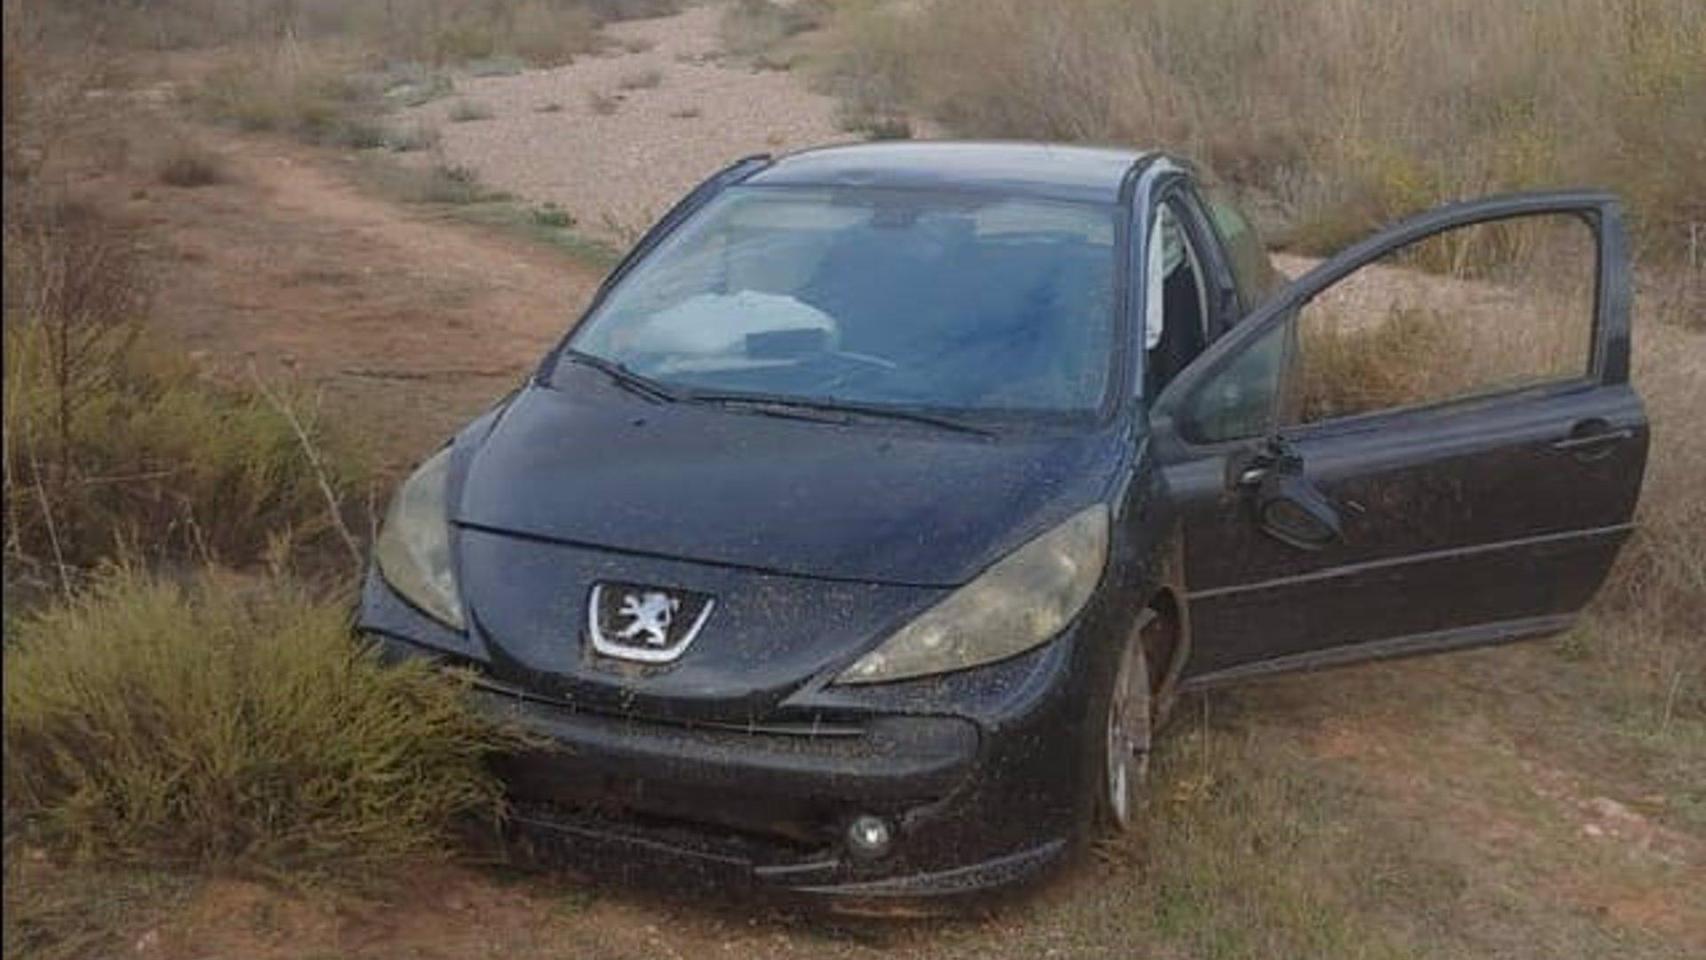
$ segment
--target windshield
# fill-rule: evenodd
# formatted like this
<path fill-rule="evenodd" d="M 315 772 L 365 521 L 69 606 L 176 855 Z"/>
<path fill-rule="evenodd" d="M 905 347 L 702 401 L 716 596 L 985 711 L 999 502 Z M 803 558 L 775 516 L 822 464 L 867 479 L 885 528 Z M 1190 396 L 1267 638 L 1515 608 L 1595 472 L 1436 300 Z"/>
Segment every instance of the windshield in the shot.
<path fill-rule="evenodd" d="M 1100 408 L 1111 367 L 1115 220 L 1110 207 L 1045 200 L 936 191 L 748 186 L 727 189 L 638 264 L 573 336 L 570 347 L 690 396 L 727 393 L 957 412 L 1088 413 Z"/>

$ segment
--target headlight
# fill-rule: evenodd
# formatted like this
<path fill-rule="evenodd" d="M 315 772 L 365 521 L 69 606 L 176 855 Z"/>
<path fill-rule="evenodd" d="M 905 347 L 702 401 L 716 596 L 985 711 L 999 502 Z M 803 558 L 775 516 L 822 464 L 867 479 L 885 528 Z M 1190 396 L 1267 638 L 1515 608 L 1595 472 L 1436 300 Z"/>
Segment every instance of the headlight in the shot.
<path fill-rule="evenodd" d="M 464 621 L 451 563 L 449 528 L 445 490 L 450 451 L 447 447 L 423 463 L 400 487 L 391 503 L 374 552 L 380 573 L 392 588 L 423 611 L 455 629 L 463 629 Z"/>
<path fill-rule="evenodd" d="M 843 672 L 836 681 L 845 684 L 883 682 L 956 670 L 1013 656 L 1043 643 L 1055 636 L 1082 610 L 1100 579 L 1107 556 L 1109 517 L 1104 505 L 1085 510 L 1016 550 L 914 620 Z"/>

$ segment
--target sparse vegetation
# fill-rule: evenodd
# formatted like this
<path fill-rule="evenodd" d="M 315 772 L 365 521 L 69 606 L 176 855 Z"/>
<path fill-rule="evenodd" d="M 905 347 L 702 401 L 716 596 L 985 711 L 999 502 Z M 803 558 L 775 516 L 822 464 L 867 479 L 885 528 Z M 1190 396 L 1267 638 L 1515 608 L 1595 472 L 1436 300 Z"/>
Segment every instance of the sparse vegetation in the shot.
<path fill-rule="evenodd" d="M 736 56 L 747 57 L 773 56 L 775 48 L 790 38 L 822 26 L 830 15 L 830 4 L 824 0 L 799 0 L 782 4 L 774 0 L 737 0 L 728 6 L 720 22 L 719 32 L 724 50 Z M 787 69 L 784 61 L 780 69 Z"/>
<path fill-rule="evenodd" d="M 654 68 L 625 74 L 617 80 L 619 88 L 623 90 L 637 90 L 652 89 L 660 86 L 663 80 L 663 73 L 659 70 Z"/>
<path fill-rule="evenodd" d="M 462 100 L 452 105 L 447 115 L 448 120 L 453 123 L 461 123 L 479 121 L 492 118 L 493 114 L 489 107 L 479 101 Z"/>
<path fill-rule="evenodd" d="M 287 133 L 311 143 L 354 144 L 373 139 L 368 134 L 378 129 L 372 118 L 376 94 L 355 75 L 344 72 L 330 61 L 290 48 L 281 48 L 255 62 L 231 63 L 211 71 L 193 96 L 207 116 L 246 131 Z"/>
<path fill-rule="evenodd" d="M 423 663 L 389 668 L 351 643 L 345 603 L 315 599 L 280 581 L 257 581 L 208 572 L 184 586 L 123 568 L 107 574 L 72 602 L 27 616 L 10 629 L 4 656 L 4 750 L 8 813 L 23 818 L 37 841 L 78 860 L 233 867 L 255 871 L 358 871 L 402 856 L 442 855 L 448 830 L 458 816 L 497 817 L 501 791 L 483 763 L 506 739 L 463 699 L 458 684 Z"/>
<path fill-rule="evenodd" d="M 569 228 L 574 226 L 576 222 L 574 217 L 565 210 L 553 203 L 548 202 L 538 207 L 534 208 L 531 214 L 534 223 L 540 226 L 555 228 Z"/>
<path fill-rule="evenodd" d="M 245 564 L 269 555 L 279 560 L 336 543 L 338 518 L 329 512 L 320 484 L 324 478 L 342 495 L 361 485 L 364 471 L 299 397 L 286 409 L 253 390 L 210 384 L 183 356 L 160 344 L 146 323 L 149 284 L 124 232 L 89 208 L 62 204 L 25 216 L 18 212 L 7 226 L 4 425 L 5 445 L 6 562 L 9 575 L 67 586 L 103 558 L 129 552 L 151 559 L 214 559 Z M 318 477 L 290 420 L 304 425 L 311 443 L 338 450 L 336 474 Z"/>
<path fill-rule="evenodd" d="M 191 188 L 214 185 L 223 181 L 226 175 L 221 158 L 217 154 L 192 144 L 181 144 L 159 164 L 159 181 L 169 186 Z"/>
<path fill-rule="evenodd" d="M 934 0 L 928 3 L 846 2 L 837 15 L 837 89 L 869 113 L 921 108 L 965 135 L 1164 145 L 1200 159 L 1227 178 L 1276 199 L 1284 214 L 1286 244 L 1302 251 L 1332 250 L 1381 223 L 1444 198 L 1543 184 L 1615 183 L 1636 206 L 1649 255 L 1678 259 L 1690 224 L 1706 221 L 1706 162 L 1662 159 L 1706 156 L 1706 17 L 1706 8 L 1692 0 L 1570 0 L 1534 5 L 1431 0 L 1388 11 L 1317 0 L 1279 7 L 1259 1 L 1207 4 L 1184 0 L 1135 3 L 1065 0 L 1042 19 L 1027 0 Z"/>
<path fill-rule="evenodd" d="M 596 116 L 609 116 L 614 114 L 619 110 L 621 103 L 621 96 L 597 91 L 589 91 L 587 95 L 587 102 L 589 110 Z"/>
<path fill-rule="evenodd" d="M 395 152 L 412 152 L 436 149 L 441 143 L 441 134 L 438 128 L 423 122 L 416 122 L 412 124 L 388 130 L 384 137 L 384 145 Z"/>

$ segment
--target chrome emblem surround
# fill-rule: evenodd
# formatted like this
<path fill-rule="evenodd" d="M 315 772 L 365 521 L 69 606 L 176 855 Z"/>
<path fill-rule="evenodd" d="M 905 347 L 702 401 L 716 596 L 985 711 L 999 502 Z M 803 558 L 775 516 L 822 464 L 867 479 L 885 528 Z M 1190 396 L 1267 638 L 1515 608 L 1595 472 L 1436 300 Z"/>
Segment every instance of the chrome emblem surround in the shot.
<path fill-rule="evenodd" d="M 671 663 L 681 656 L 703 627 L 715 605 L 714 598 L 697 592 L 626 583 L 599 582 L 594 584 L 589 597 L 587 616 L 588 634 L 593 649 L 603 656 L 649 664 Z M 688 618 L 685 630 L 680 629 L 684 618 Z M 619 605 L 608 608 L 610 600 Z"/>

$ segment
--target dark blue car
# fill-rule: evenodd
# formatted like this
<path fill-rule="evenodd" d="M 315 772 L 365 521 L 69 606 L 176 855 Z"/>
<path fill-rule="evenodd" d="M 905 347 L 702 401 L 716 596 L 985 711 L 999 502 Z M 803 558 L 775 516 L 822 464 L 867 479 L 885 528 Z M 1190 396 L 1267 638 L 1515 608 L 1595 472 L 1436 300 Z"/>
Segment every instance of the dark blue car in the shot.
<path fill-rule="evenodd" d="M 1541 636 L 1566 628 L 1597 587 L 1629 530 L 1645 457 L 1647 423 L 1629 382 L 1629 271 L 1617 201 L 1593 191 L 1508 196 L 1442 208 L 1391 228 L 1285 286 L 1239 212 L 1207 198 L 1191 166 L 1159 154 L 1048 145 L 912 143 L 838 147 L 741 161 L 699 187 L 650 231 L 604 285 L 583 319 L 518 391 L 465 428 L 403 484 L 385 521 L 359 622 L 393 656 L 426 656 L 473 669 L 481 696 L 559 746 L 506 761 L 520 827 L 586 861 L 680 883 L 692 875 L 870 910 L 935 906 L 1037 877 L 1101 826 L 1133 825 L 1153 730 L 1179 692 L 1258 675 Z M 1427 269 L 1404 252 L 1468 229 L 1526 238 L 1529 223 L 1563 224 L 1586 239 L 1579 331 L 1527 368 L 1404 398 L 1299 399 L 1311 339 L 1301 317 L 1376 259 Z M 1551 307 L 1516 299 L 1514 324 Z"/>

